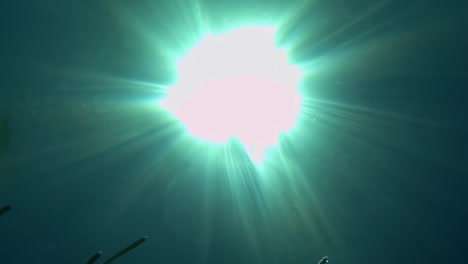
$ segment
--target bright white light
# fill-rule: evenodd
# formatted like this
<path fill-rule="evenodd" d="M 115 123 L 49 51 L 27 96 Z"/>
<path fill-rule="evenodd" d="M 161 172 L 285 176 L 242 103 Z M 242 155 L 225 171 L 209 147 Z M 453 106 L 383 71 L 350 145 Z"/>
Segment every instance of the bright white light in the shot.
<path fill-rule="evenodd" d="M 160 102 L 161 106 L 168 110 L 176 117 L 182 121 L 192 135 L 203 140 L 218 142 L 225 142 L 232 137 L 236 137 L 243 143 L 251 158 L 256 161 L 260 161 L 267 147 L 277 144 L 278 136 L 280 132 L 289 130 L 295 123 L 296 117 L 299 111 L 299 97 L 297 89 L 300 73 L 298 69 L 289 65 L 287 59 L 285 50 L 277 49 L 274 43 L 275 29 L 267 27 L 242 28 L 220 36 L 209 35 L 205 37 L 199 45 L 177 63 L 179 79 L 176 85 L 168 89 L 168 96 Z"/>

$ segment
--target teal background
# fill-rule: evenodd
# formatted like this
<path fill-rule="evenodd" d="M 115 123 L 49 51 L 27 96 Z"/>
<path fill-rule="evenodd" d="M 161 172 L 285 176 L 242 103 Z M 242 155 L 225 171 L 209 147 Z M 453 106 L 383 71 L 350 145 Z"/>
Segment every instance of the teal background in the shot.
<path fill-rule="evenodd" d="M 103 250 L 104 259 L 143 235 L 150 235 L 145 243 L 115 263 L 316 263 L 324 255 L 330 255 L 330 263 L 464 263 L 467 245 L 466 177 L 468 170 L 467 90 L 468 85 L 466 4 L 461 1 L 420 0 L 416 1 L 313 1 L 299 8 L 298 3 L 290 1 L 199 1 L 198 8 L 189 1 L 18 1 L 5 2 L 0 9 L 0 118 L 8 114 L 8 144 L 0 157 L 0 205 L 12 203 L 13 209 L 0 217 L 0 262 L 7 264 L 30 263 L 84 263 L 98 250 Z M 202 10 L 198 18 L 215 31 L 283 17 L 278 43 L 289 48 L 292 63 L 302 65 L 307 72 L 300 87 L 307 113 L 301 117 L 300 130 L 281 144 L 288 161 L 272 162 L 269 173 L 259 173 L 247 160 L 239 146 L 232 143 L 230 155 L 224 156 L 218 152 L 211 156 L 198 144 L 182 138 L 183 127 L 154 105 L 154 101 L 164 95 L 163 87 L 176 82 L 175 58 L 196 41 L 200 26 L 191 20 L 195 10 Z"/>

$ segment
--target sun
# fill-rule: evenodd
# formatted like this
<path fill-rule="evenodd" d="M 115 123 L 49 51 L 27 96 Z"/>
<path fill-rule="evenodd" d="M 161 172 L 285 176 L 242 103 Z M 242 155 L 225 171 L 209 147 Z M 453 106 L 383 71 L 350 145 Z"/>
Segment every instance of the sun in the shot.
<path fill-rule="evenodd" d="M 267 148 L 275 146 L 278 142 L 279 133 L 286 132 L 294 126 L 299 112 L 300 98 L 297 87 L 301 75 L 298 67 L 289 65 L 286 50 L 275 47 L 275 29 L 271 27 L 244 27 L 219 35 L 207 35 L 185 56 L 178 61 L 177 68 L 179 78 L 176 84 L 167 90 L 167 96 L 160 101 L 160 105 L 183 123 L 189 133 L 194 137 L 204 141 L 224 143 L 233 137 L 242 142 L 247 152 L 253 161 L 261 161 Z"/>

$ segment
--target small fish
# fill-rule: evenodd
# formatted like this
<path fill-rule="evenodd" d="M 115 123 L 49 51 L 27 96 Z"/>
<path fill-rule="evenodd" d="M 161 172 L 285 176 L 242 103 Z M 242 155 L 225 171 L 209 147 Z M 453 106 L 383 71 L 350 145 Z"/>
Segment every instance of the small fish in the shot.
<path fill-rule="evenodd" d="M 322 257 L 322 259 L 317 263 L 320 264 L 324 264 L 328 263 L 328 256 L 326 256 Z"/>
<path fill-rule="evenodd" d="M 143 243 L 147 240 L 148 236 L 143 236 L 143 237 L 137 240 L 131 244 L 127 246 L 121 250 L 109 259 L 108 260 L 104 262 L 104 264 L 108 264 L 120 257 L 126 253 L 137 247 Z"/>
<path fill-rule="evenodd" d="M 99 251 L 91 257 L 86 264 L 94 264 L 97 259 L 102 255 L 102 251 Z"/>
<path fill-rule="evenodd" d="M 7 212 L 7 211 L 11 210 L 11 205 L 6 205 L 2 207 L 0 207 L 0 215 L 1 215 Z"/>

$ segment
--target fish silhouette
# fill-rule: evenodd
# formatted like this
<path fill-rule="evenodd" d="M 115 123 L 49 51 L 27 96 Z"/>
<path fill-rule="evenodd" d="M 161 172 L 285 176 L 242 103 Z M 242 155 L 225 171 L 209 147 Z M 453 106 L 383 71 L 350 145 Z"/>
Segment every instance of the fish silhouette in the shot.
<path fill-rule="evenodd" d="M 0 215 L 1 215 L 9 211 L 10 209 L 11 211 L 11 205 L 4 205 L 6 206 L 1 206 L 0 209 Z"/>
<path fill-rule="evenodd" d="M 104 264 L 108 264 L 114 261 L 122 256 L 128 252 L 134 249 L 142 244 L 147 240 L 148 236 L 144 236 L 139 239 L 128 245 L 110 258 L 106 261 L 105 260 Z M 88 261 L 86 264 L 94 264 L 101 256 L 103 251 L 99 251 L 93 255 Z"/>
<path fill-rule="evenodd" d="M 322 259 L 317 263 L 320 264 L 324 264 L 328 263 L 328 256 L 326 256 L 322 257 Z"/>

